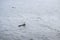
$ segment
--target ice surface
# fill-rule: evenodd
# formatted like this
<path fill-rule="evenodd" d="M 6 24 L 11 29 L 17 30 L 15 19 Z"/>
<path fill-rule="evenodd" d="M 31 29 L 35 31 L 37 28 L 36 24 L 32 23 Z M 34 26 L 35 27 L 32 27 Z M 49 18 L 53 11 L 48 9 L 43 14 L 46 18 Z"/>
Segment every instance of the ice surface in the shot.
<path fill-rule="evenodd" d="M 60 40 L 60 1 L 58 0 L 0 0 L 0 40 Z M 21 25 L 25 23 L 26 24 L 25 28 L 24 26 L 19 27 L 17 26 Z"/>

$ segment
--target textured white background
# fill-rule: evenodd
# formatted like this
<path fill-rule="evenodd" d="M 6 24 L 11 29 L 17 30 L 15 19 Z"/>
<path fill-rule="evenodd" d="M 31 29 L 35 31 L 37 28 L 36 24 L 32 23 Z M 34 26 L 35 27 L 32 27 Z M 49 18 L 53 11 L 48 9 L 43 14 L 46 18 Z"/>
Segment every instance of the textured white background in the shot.
<path fill-rule="evenodd" d="M 0 40 L 60 40 L 60 0 L 0 0 Z M 20 25 L 24 23 L 25 21 L 26 25 L 25 27 L 18 27 L 18 25 Z"/>

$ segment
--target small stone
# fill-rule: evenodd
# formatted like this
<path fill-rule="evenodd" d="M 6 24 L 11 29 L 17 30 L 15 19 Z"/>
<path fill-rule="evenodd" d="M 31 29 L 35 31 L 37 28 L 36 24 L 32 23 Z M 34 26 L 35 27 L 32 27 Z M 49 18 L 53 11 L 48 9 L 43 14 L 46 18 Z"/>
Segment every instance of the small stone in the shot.
<path fill-rule="evenodd" d="M 22 27 L 21 26 L 25 27 L 26 26 L 25 22 L 24 24 L 18 25 L 18 27 Z"/>
<path fill-rule="evenodd" d="M 14 8 L 16 7 L 11 7 Z"/>
<path fill-rule="evenodd" d="M 32 40 L 34 39 L 29 39 Z"/>

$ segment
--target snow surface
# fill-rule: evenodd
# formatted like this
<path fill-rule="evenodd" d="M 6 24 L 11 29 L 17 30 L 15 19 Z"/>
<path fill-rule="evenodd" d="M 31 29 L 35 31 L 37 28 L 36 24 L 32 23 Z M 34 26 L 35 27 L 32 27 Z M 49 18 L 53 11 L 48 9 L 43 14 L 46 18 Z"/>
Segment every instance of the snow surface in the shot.
<path fill-rule="evenodd" d="M 0 0 L 0 40 L 60 40 L 60 0 Z M 20 27 L 17 26 L 23 24 L 24 23 L 27 25 L 24 27 L 22 26 Z"/>

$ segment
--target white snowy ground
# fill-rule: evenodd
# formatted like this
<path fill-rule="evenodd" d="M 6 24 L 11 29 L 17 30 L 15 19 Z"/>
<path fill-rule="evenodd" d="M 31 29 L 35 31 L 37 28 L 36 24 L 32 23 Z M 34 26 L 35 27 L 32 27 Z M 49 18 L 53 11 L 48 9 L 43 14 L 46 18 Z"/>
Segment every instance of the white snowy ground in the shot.
<path fill-rule="evenodd" d="M 0 40 L 60 40 L 60 0 L 0 0 Z M 24 21 L 26 25 L 25 27 L 21 26 L 23 27 L 18 27 L 18 25 L 20 25 L 24 23 Z"/>

